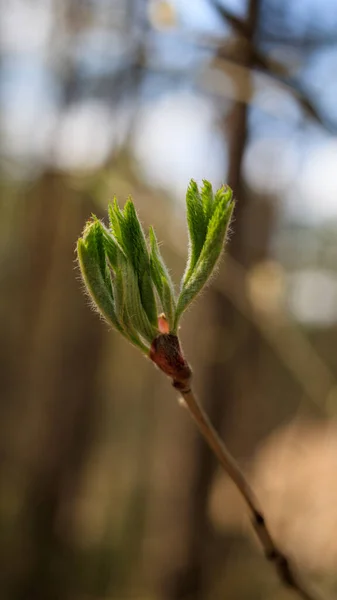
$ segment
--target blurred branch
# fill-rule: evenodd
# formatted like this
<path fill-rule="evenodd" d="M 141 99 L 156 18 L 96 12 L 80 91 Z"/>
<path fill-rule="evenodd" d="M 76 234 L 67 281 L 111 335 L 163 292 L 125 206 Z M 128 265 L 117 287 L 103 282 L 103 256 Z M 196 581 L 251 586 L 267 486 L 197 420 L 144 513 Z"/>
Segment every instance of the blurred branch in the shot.
<path fill-rule="evenodd" d="M 248 46 L 251 58 L 251 68 L 255 68 L 259 69 L 268 76 L 288 87 L 289 92 L 293 94 L 301 106 L 305 113 L 326 129 L 332 131 L 336 131 L 336 127 L 332 124 L 323 119 L 317 108 L 298 81 L 290 76 L 285 66 L 278 61 L 269 57 L 257 48 L 253 38 L 250 34 L 249 26 L 243 21 L 235 16 L 222 6 L 218 0 L 212 0 L 212 4 L 220 16 L 231 25 L 236 32 L 244 38 L 243 43 Z M 223 59 L 227 61 L 232 61 L 232 57 L 226 56 L 225 46 L 223 52 L 218 52 L 217 59 Z M 336 37 L 334 42 L 337 43 Z"/>
<path fill-rule="evenodd" d="M 217 0 L 211 0 L 211 5 L 215 8 L 217 12 L 225 21 L 229 23 L 234 30 L 238 33 L 250 39 L 251 35 L 251 30 L 248 23 L 244 20 L 243 20 L 236 16 L 230 11 L 226 8 Z"/>
<path fill-rule="evenodd" d="M 307 36 L 302 38 L 297 38 L 289 36 L 277 34 L 275 35 L 272 33 L 263 35 L 263 42 L 274 43 L 299 47 L 304 49 L 313 48 L 320 46 L 333 45 L 337 45 L 337 37 L 335 31 L 333 34 L 312 36 L 312 37 Z M 232 13 L 219 2 L 219 0 L 211 0 L 212 5 L 225 21 L 226 20 L 237 33 L 245 37 L 249 38 L 249 29 L 247 23 Z"/>
<path fill-rule="evenodd" d="M 213 50 L 218 46 L 219 50 L 211 65 L 220 67 L 236 76 L 255 69 L 268 78 L 281 85 L 288 93 L 292 94 L 307 116 L 331 133 L 335 134 L 337 130 L 336 124 L 322 117 L 314 103 L 308 96 L 306 92 L 298 81 L 288 75 L 285 67 L 280 62 L 270 58 L 261 52 L 253 51 L 252 55 L 253 59 L 249 69 L 233 58 L 230 51 L 221 50 L 221 42 L 203 38 L 203 41 L 196 41 L 199 45 L 203 45 Z M 141 61 L 136 59 L 134 66 L 149 72 L 168 73 L 173 76 L 180 77 L 185 81 L 186 75 L 185 71 L 178 68 L 164 68 L 160 65 L 148 63 L 148 57 L 145 62 L 143 57 Z M 236 100 L 250 104 L 254 104 L 254 99 L 244 96 L 236 98 Z M 200 77 L 200 68 L 194 70 L 196 78 Z M 189 69 L 189 76 L 193 76 L 193 69 Z M 231 96 L 230 90 L 226 89 L 226 95 Z"/>
<path fill-rule="evenodd" d="M 233 99 L 251 105 L 257 104 L 252 96 L 245 93 L 245 86 L 244 81 L 250 77 L 251 69 L 223 56 L 217 56 L 213 61 L 213 67 L 221 69 L 228 75 L 236 80 L 236 86 Z M 299 84 L 295 84 L 288 79 L 279 76 L 274 77 L 267 71 L 260 72 L 268 78 L 273 77 L 274 81 L 278 83 L 280 87 L 292 95 L 309 117 L 326 129 L 332 132 L 336 130 L 335 125 L 322 119 L 316 108 L 310 100 L 306 97 Z M 212 82 L 212 69 L 202 75 L 207 84 L 215 88 L 213 93 L 224 94 L 219 85 L 219 80 Z M 226 88 L 226 96 L 231 97 L 234 93 L 228 88 Z M 244 93 L 239 93 L 241 88 Z"/>
<path fill-rule="evenodd" d="M 196 39 L 193 36 L 193 42 L 201 46 L 217 51 L 216 55 L 211 64 L 229 72 L 235 77 L 248 76 L 254 69 L 281 85 L 288 93 L 292 94 L 308 117 L 333 134 L 337 131 L 336 125 L 322 117 L 314 103 L 309 97 L 298 81 L 289 75 L 287 68 L 280 62 L 268 56 L 264 53 L 256 49 L 252 43 L 247 40 L 239 42 L 246 47 L 242 49 L 237 46 L 234 52 L 240 54 L 247 51 L 251 54 L 251 63 L 249 68 L 243 65 L 240 60 L 233 57 L 233 48 L 228 48 L 223 40 L 206 37 Z M 130 79 L 125 77 L 125 72 L 136 73 L 136 79 L 145 72 L 152 73 L 158 72 L 180 77 L 185 80 L 186 74 L 184 70 L 164 67 L 156 63 L 157 57 L 155 57 L 155 62 L 151 63 L 150 58 L 142 53 L 135 51 L 132 57 L 115 74 L 109 86 L 113 90 L 118 90 L 119 96 L 121 95 L 121 81 L 129 83 Z M 254 103 L 252 97 L 241 96 L 234 99 L 241 102 Z M 195 77 L 201 76 L 199 67 L 195 72 Z M 193 77 L 193 69 L 189 70 L 189 75 Z"/>

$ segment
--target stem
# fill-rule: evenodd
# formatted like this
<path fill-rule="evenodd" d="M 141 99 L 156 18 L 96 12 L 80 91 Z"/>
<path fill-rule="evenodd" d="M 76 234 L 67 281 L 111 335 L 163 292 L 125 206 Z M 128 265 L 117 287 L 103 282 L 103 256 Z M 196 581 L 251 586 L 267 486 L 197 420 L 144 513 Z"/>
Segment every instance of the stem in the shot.
<path fill-rule="evenodd" d="M 299 596 L 305 600 L 318 600 L 319 596 L 315 593 L 307 588 L 302 581 L 287 558 L 277 546 L 272 537 L 258 502 L 253 491 L 247 481 L 236 461 L 232 456 L 220 438 L 200 404 L 198 402 L 192 390 L 186 385 L 182 385 L 180 381 L 172 383 L 180 392 L 191 415 L 195 421 L 202 435 L 221 464 L 224 470 L 232 480 L 244 499 L 247 505 L 251 515 L 252 524 L 259 539 L 267 560 L 271 561 L 274 565 L 279 578 L 284 585 L 293 589 Z"/>

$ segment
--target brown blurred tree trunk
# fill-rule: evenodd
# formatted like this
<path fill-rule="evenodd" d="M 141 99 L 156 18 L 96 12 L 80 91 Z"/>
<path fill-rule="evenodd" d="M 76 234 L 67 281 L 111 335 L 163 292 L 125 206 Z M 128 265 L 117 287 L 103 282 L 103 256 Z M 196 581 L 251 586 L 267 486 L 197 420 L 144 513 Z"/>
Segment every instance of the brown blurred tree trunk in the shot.
<path fill-rule="evenodd" d="M 210 360 L 203 370 L 204 387 L 201 399 L 212 420 L 231 442 L 231 447 L 240 454 L 250 452 L 252 445 L 249 440 L 237 439 L 235 431 L 238 423 L 233 420 L 234 407 L 237 402 L 246 407 L 249 402 L 254 403 L 254 396 L 258 394 L 257 367 L 259 356 L 260 337 L 253 325 L 247 321 L 225 296 L 228 275 L 225 265 L 221 272 L 220 284 L 208 291 L 207 312 L 212 318 L 213 346 L 209 350 Z M 166 576 L 163 597 L 168 600 L 200 599 L 205 597 L 205 573 L 215 554 L 211 552 L 213 538 L 207 514 L 207 503 L 217 463 L 202 439 L 198 435 L 194 441 L 194 452 L 190 464 L 192 475 L 189 480 L 190 489 L 188 498 L 187 519 L 184 529 L 186 551 L 184 563 L 178 566 L 173 564 L 172 569 Z M 254 205 L 254 215 L 243 186 L 241 171 L 247 136 L 248 105 L 237 101 L 223 125 L 228 139 L 230 162 L 227 181 L 233 189 L 237 201 L 233 236 L 227 251 L 234 260 L 247 269 L 266 256 L 272 218 L 269 205 L 262 203 Z M 259 0 L 251 0 L 247 22 L 251 40 L 253 43 L 259 12 Z M 236 347 L 229 359 L 223 358 L 224 337 L 228 334 L 235 343 Z M 241 64 L 249 69 L 252 64 L 252 50 L 247 46 L 245 50 L 240 50 Z M 226 560 L 226 543 L 217 562 L 223 564 Z M 245 282 L 239 279 L 240 293 L 245 294 Z M 251 410 L 244 420 L 246 425 L 252 414 Z M 248 240 L 246 233 L 249 229 L 250 235 Z M 253 93 L 249 88 L 247 96 Z"/>
<path fill-rule="evenodd" d="M 23 536 L 16 557 L 20 561 L 13 570 L 14 581 L 10 582 L 11 597 L 24 600 L 52 600 L 68 597 L 73 537 L 72 528 L 79 478 L 91 447 L 100 406 L 96 393 L 101 354 L 103 329 L 88 309 L 81 293 L 79 281 L 74 270 L 75 242 L 86 218 L 94 208 L 90 201 L 80 197 L 63 183 L 59 175 L 50 172 L 45 174 L 23 200 L 21 206 L 27 223 L 23 269 L 20 279 L 24 291 L 21 310 L 25 316 L 17 362 L 15 366 L 18 397 L 21 403 L 16 431 L 20 432 L 19 448 L 17 460 L 28 481 L 22 519 Z"/>

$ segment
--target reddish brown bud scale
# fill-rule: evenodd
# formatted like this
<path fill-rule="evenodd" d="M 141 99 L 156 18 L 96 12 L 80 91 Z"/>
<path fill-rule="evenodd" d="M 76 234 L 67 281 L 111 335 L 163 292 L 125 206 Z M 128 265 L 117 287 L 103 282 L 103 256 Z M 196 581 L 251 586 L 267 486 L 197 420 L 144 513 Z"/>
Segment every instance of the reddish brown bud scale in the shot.
<path fill-rule="evenodd" d="M 153 341 L 150 350 L 149 357 L 167 376 L 171 377 L 175 386 L 180 389 L 185 388 L 189 388 L 189 384 L 192 374 L 191 370 L 183 355 L 177 335 L 166 333 L 158 335 Z"/>

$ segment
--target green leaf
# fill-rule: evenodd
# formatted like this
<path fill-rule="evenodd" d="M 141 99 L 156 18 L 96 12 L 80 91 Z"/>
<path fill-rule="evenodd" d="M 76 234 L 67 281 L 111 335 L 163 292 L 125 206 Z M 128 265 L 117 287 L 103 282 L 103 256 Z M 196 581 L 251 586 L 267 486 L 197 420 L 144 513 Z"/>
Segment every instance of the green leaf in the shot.
<path fill-rule="evenodd" d="M 116 299 L 120 302 L 120 296 L 113 294 L 117 289 L 120 293 L 120 288 L 115 284 L 120 281 L 115 271 L 113 281 L 111 281 L 110 273 L 104 252 L 105 248 L 104 240 L 105 238 L 104 225 L 94 217 L 94 220 L 88 223 L 83 233 L 83 237 L 78 240 L 77 247 L 78 260 L 82 277 L 94 306 L 106 320 L 112 325 L 125 337 L 144 352 L 148 353 L 149 347 L 142 342 L 134 328 L 130 326 L 130 323 L 125 324 L 121 318 L 123 311 L 116 303 Z"/>
<path fill-rule="evenodd" d="M 147 341 L 151 343 L 158 333 L 157 328 L 151 324 L 142 305 L 139 288 L 138 281 L 132 266 L 127 259 L 122 267 L 122 271 L 121 276 L 122 280 L 126 314 L 124 320 L 132 325 L 137 332 Z"/>
<path fill-rule="evenodd" d="M 201 253 L 192 274 L 182 289 L 178 300 L 175 318 L 175 328 L 176 330 L 179 318 L 188 305 L 201 290 L 209 279 L 220 256 L 222 251 L 226 234 L 231 218 L 234 206 L 232 199 L 232 190 L 227 186 L 223 186 L 217 193 L 215 198 L 216 204 L 208 226 L 205 242 Z"/>
<path fill-rule="evenodd" d="M 169 325 L 170 331 L 174 326 L 175 311 L 176 305 L 175 298 L 172 293 L 172 290 L 168 281 L 166 277 L 162 276 L 161 280 L 162 284 L 161 300 L 164 313 L 167 319 Z"/>
<path fill-rule="evenodd" d="M 112 269 L 116 269 L 118 266 L 118 259 L 119 255 L 123 255 L 125 259 L 125 255 L 121 247 L 116 240 L 106 228 L 102 223 L 102 233 L 104 249 L 107 258 Z"/>
<path fill-rule="evenodd" d="M 95 240 L 98 260 L 99 267 L 103 278 L 106 285 L 111 295 L 113 295 L 112 292 L 111 277 L 109 267 L 106 259 L 104 239 L 105 229 L 104 225 L 98 219 L 95 215 L 92 215 L 92 219 L 90 222 L 90 231 Z"/>
<path fill-rule="evenodd" d="M 89 294 L 93 301 L 93 305 L 96 306 L 99 311 L 106 320 L 120 331 L 122 329 L 116 314 L 112 295 L 104 280 L 104 276 L 101 270 L 97 248 L 95 232 L 96 228 L 89 227 L 85 233 L 83 238 L 79 239 L 77 245 L 77 253 L 81 274 Z"/>
<path fill-rule="evenodd" d="M 143 307 L 149 320 L 153 327 L 157 327 L 158 321 L 158 311 L 154 291 L 153 285 L 150 273 L 150 266 L 148 265 L 142 276 L 138 279 L 140 295 Z"/>
<path fill-rule="evenodd" d="M 110 228 L 113 235 L 120 246 L 123 247 L 123 239 L 122 230 L 124 219 L 123 214 L 118 205 L 116 197 L 114 199 L 113 205 L 110 203 L 108 207 L 109 219 Z"/>
<path fill-rule="evenodd" d="M 167 328 L 166 322 L 158 324 L 158 314 L 162 309 L 166 316 L 170 333 L 176 334 L 179 318 L 188 305 L 192 301 L 209 279 L 220 256 L 233 209 L 232 191 L 226 185 L 214 194 L 210 183 L 204 179 L 200 193 L 196 183 L 192 179 L 187 191 L 187 217 L 190 243 L 188 262 L 182 282 L 180 295 L 176 303 L 173 284 L 161 254 L 154 231 L 150 227 L 149 238 L 149 248 L 132 200 L 128 199 L 123 210 L 120 209 L 116 199 L 109 206 L 110 230 L 94 216 L 85 228 L 82 237 L 78 242 L 78 258 L 82 276 L 91 298 L 98 311 L 125 337 L 144 352 L 148 353 L 154 339 Z"/>
<path fill-rule="evenodd" d="M 142 305 L 150 322 L 153 326 L 157 326 L 157 310 L 154 292 L 151 279 L 150 270 L 150 261 L 144 233 L 131 198 L 129 198 L 126 203 L 123 211 L 121 211 L 115 199 L 114 204 L 109 206 L 109 215 L 111 231 L 124 252 L 126 256 L 133 266 L 138 282 Z"/>
<path fill-rule="evenodd" d="M 199 192 L 198 187 L 195 181 L 191 180 L 187 190 L 186 198 L 188 230 L 189 234 L 189 253 L 187 265 L 182 282 L 182 286 L 185 285 L 192 274 L 201 252 L 205 241 L 207 230 L 207 220 L 204 209 L 203 202 Z"/>
<path fill-rule="evenodd" d="M 150 267 L 152 280 L 156 288 L 162 307 L 169 324 L 170 328 L 173 327 L 174 322 L 175 298 L 174 287 L 170 276 L 160 252 L 157 240 L 153 229 L 151 226 L 149 230 L 150 252 Z"/>
<path fill-rule="evenodd" d="M 145 236 L 133 203 L 129 197 L 124 207 L 125 225 L 125 233 L 124 240 L 125 250 L 133 266 L 138 279 L 140 295 L 142 304 L 149 320 L 153 326 L 157 326 L 157 309 L 150 271 L 150 260 L 146 242 Z"/>
<path fill-rule="evenodd" d="M 218 206 L 223 200 L 228 202 L 232 200 L 232 192 L 231 188 L 227 185 L 223 185 L 223 186 L 219 188 L 216 192 L 214 196 L 212 212 L 212 216 L 216 210 Z"/>
<path fill-rule="evenodd" d="M 201 189 L 201 196 L 204 214 L 208 226 L 208 224 L 213 212 L 213 201 L 214 203 L 213 191 L 211 183 L 206 180 L 203 180 L 203 185 Z"/>
<path fill-rule="evenodd" d="M 124 239 L 125 251 L 133 265 L 137 276 L 141 272 L 148 261 L 148 255 L 144 233 L 139 221 L 135 208 L 131 198 L 128 198 L 124 208 L 125 228 L 125 234 Z"/>
<path fill-rule="evenodd" d="M 103 236 L 100 222 L 95 215 L 92 215 L 92 224 L 90 230 L 95 240 L 97 252 L 98 261 L 99 265 L 103 278 L 105 278 L 106 270 L 106 260 L 104 247 Z"/>

